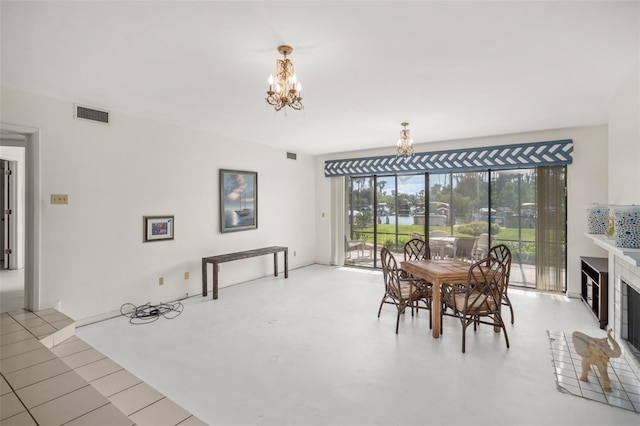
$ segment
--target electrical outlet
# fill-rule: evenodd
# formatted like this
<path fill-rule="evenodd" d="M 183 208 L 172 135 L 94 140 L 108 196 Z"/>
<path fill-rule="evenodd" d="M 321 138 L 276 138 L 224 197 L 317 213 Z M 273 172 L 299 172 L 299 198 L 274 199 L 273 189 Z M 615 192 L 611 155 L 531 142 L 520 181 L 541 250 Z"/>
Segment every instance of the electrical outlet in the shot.
<path fill-rule="evenodd" d="M 297 253 L 295 250 L 293 253 L 294 258 L 295 257 Z"/>
<path fill-rule="evenodd" d="M 51 194 L 51 204 L 68 204 L 68 194 Z"/>
<path fill-rule="evenodd" d="M 190 278 L 190 274 L 187 270 L 184 274 L 184 278 L 185 280 L 189 280 Z"/>
<path fill-rule="evenodd" d="M 159 280 L 159 284 L 160 286 L 164 285 L 164 277 L 160 277 Z"/>

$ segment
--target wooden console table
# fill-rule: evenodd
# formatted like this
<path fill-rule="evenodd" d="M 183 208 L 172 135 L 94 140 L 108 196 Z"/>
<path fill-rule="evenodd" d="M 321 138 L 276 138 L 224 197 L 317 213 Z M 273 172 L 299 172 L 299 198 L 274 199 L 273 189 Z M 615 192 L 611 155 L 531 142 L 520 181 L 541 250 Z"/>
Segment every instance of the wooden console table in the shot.
<path fill-rule="evenodd" d="M 213 287 L 212 291 L 213 295 L 213 299 L 218 299 L 218 280 L 219 264 L 226 262 L 259 256 L 270 254 L 274 254 L 274 276 L 278 276 L 278 252 L 284 252 L 284 262 L 285 278 L 288 278 L 288 247 L 276 246 L 262 248 L 213 256 L 202 258 L 202 295 L 207 297 L 207 263 L 213 264 Z"/>

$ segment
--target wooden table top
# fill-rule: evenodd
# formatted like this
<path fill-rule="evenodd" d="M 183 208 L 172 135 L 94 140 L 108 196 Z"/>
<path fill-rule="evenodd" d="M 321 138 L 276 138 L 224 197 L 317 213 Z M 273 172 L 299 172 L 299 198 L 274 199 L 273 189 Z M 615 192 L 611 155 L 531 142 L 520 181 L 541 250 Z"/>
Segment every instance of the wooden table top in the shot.
<path fill-rule="evenodd" d="M 472 265 L 471 263 L 465 262 L 458 260 L 448 259 L 446 260 L 425 260 L 405 261 L 401 262 L 401 268 L 406 271 L 436 284 L 445 282 L 450 283 L 455 283 L 466 282 L 468 276 L 469 270 Z"/>
<path fill-rule="evenodd" d="M 289 247 L 279 246 L 272 246 L 258 249 L 247 250 L 238 252 L 222 254 L 213 256 L 203 257 L 202 260 L 206 262 L 213 263 L 217 262 L 219 263 L 248 258 L 258 256 L 280 252 L 287 252 Z"/>

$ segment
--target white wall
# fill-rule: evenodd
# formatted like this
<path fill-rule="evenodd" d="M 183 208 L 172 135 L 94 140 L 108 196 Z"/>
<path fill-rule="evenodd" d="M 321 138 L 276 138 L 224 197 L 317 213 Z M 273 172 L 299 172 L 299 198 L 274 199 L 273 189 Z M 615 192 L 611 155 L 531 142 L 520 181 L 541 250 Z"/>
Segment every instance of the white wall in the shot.
<path fill-rule="evenodd" d="M 568 194 L 567 249 L 568 253 L 567 266 L 567 287 L 569 295 L 576 296 L 580 293 L 580 256 L 605 256 L 603 250 L 595 246 L 584 234 L 586 230 L 586 206 L 593 202 L 604 202 L 607 198 L 607 126 L 580 127 L 533 132 L 422 144 L 416 145 L 416 152 L 423 152 L 475 147 L 567 139 L 574 140 L 573 163 L 568 166 Z M 331 199 L 330 179 L 324 177 L 323 166 L 326 159 L 352 158 L 394 154 L 394 144 L 391 140 L 389 148 L 384 150 L 371 150 L 337 154 L 317 158 L 316 204 L 318 211 L 329 211 Z M 330 256 L 330 223 L 325 220 L 317 224 L 317 263 L 328 263 Z"/>
<path fill-rule="evenodd" d="M 610 98 L 609 107 L 609 196 L 608 203 L 613 204 L 640 204 L 640 73 L 637 68 L 631 71 Z"/>
<path fill-rule="evenodd" d="M 41 249 L 39 307 L 43 308 L 59 304 L 61 310 L 81 324 L 117 312 L 123 303 L 143 304 L 167 301 L 201 292 L 201 257 L 272 245 L 289 246 L 289 269 L 314 263 L 315 249 L 313 235 L 315 164 L 313 157 L 298 154 L 298 160 L 286 160 L 286 151 L 129 116 L 112 111 L 110 126 L 73 118 L 73 103 L 2 87 L 1 111 L 3 123 L 40 128 Z M 220 168 L 258 171 L 259 202 L 257 230 L 221 234 L 219 230 L 219 190 L 218 173 Z M 220 287 L 273 274 L 273 261 L 271 255 L 220 265 Z M 170 241 L 142 243 L 143 215 L 175 215 L 175 239 Z M 69 205 L 50 205 L 51 193 L 69 195 Z M 158 277 L 164 277 L 164 286 L 158 286 Z M 184 272 L 190 272 L 190 280 L 184 281 Z"/>

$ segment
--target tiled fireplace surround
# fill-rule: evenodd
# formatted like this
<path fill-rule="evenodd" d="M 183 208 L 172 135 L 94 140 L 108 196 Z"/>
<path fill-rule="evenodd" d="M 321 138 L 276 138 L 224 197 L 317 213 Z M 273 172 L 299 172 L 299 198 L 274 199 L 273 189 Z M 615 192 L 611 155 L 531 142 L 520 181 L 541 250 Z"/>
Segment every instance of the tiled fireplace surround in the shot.
<path fill-rule="evenodd" d="M 614 254 L 613 257 L 614 268 L 613 281 L 614 288 L 613 309 L 613 324 L 614 334 L 616 341 L 621 342 L 621 345 L 630 364 L 635 364 L 636 370 L 640 369 L 640 352 L 625 340 L 628 334 L 628 321 L 627 292 L 634 290 L 640 293 L 640 267 L 636 266 L 625 258 Z M 633 290 L 629 289 L 627 286 L 633 287 Z"/>
<path fill-rule="evenodd" d="M 626 341 L 628 326 L 627 295 L 627 285 L 632 287 L 640 293 L 640 249 L 630 249 L 617 247 L 614 241 L 608 239 L 603 235 L 586 234 L 598 246 L 607 250 L 609 259 L 609 301 L 614 300 L 609 305 L 609 328 L 613 328 L 613 335 L 616 341 L 620 343 L 624 356 L 635 371 L 640 377 L 640 353 L 630 344 Z M 613 294 L 610 293 L 613 286 Z"/>

